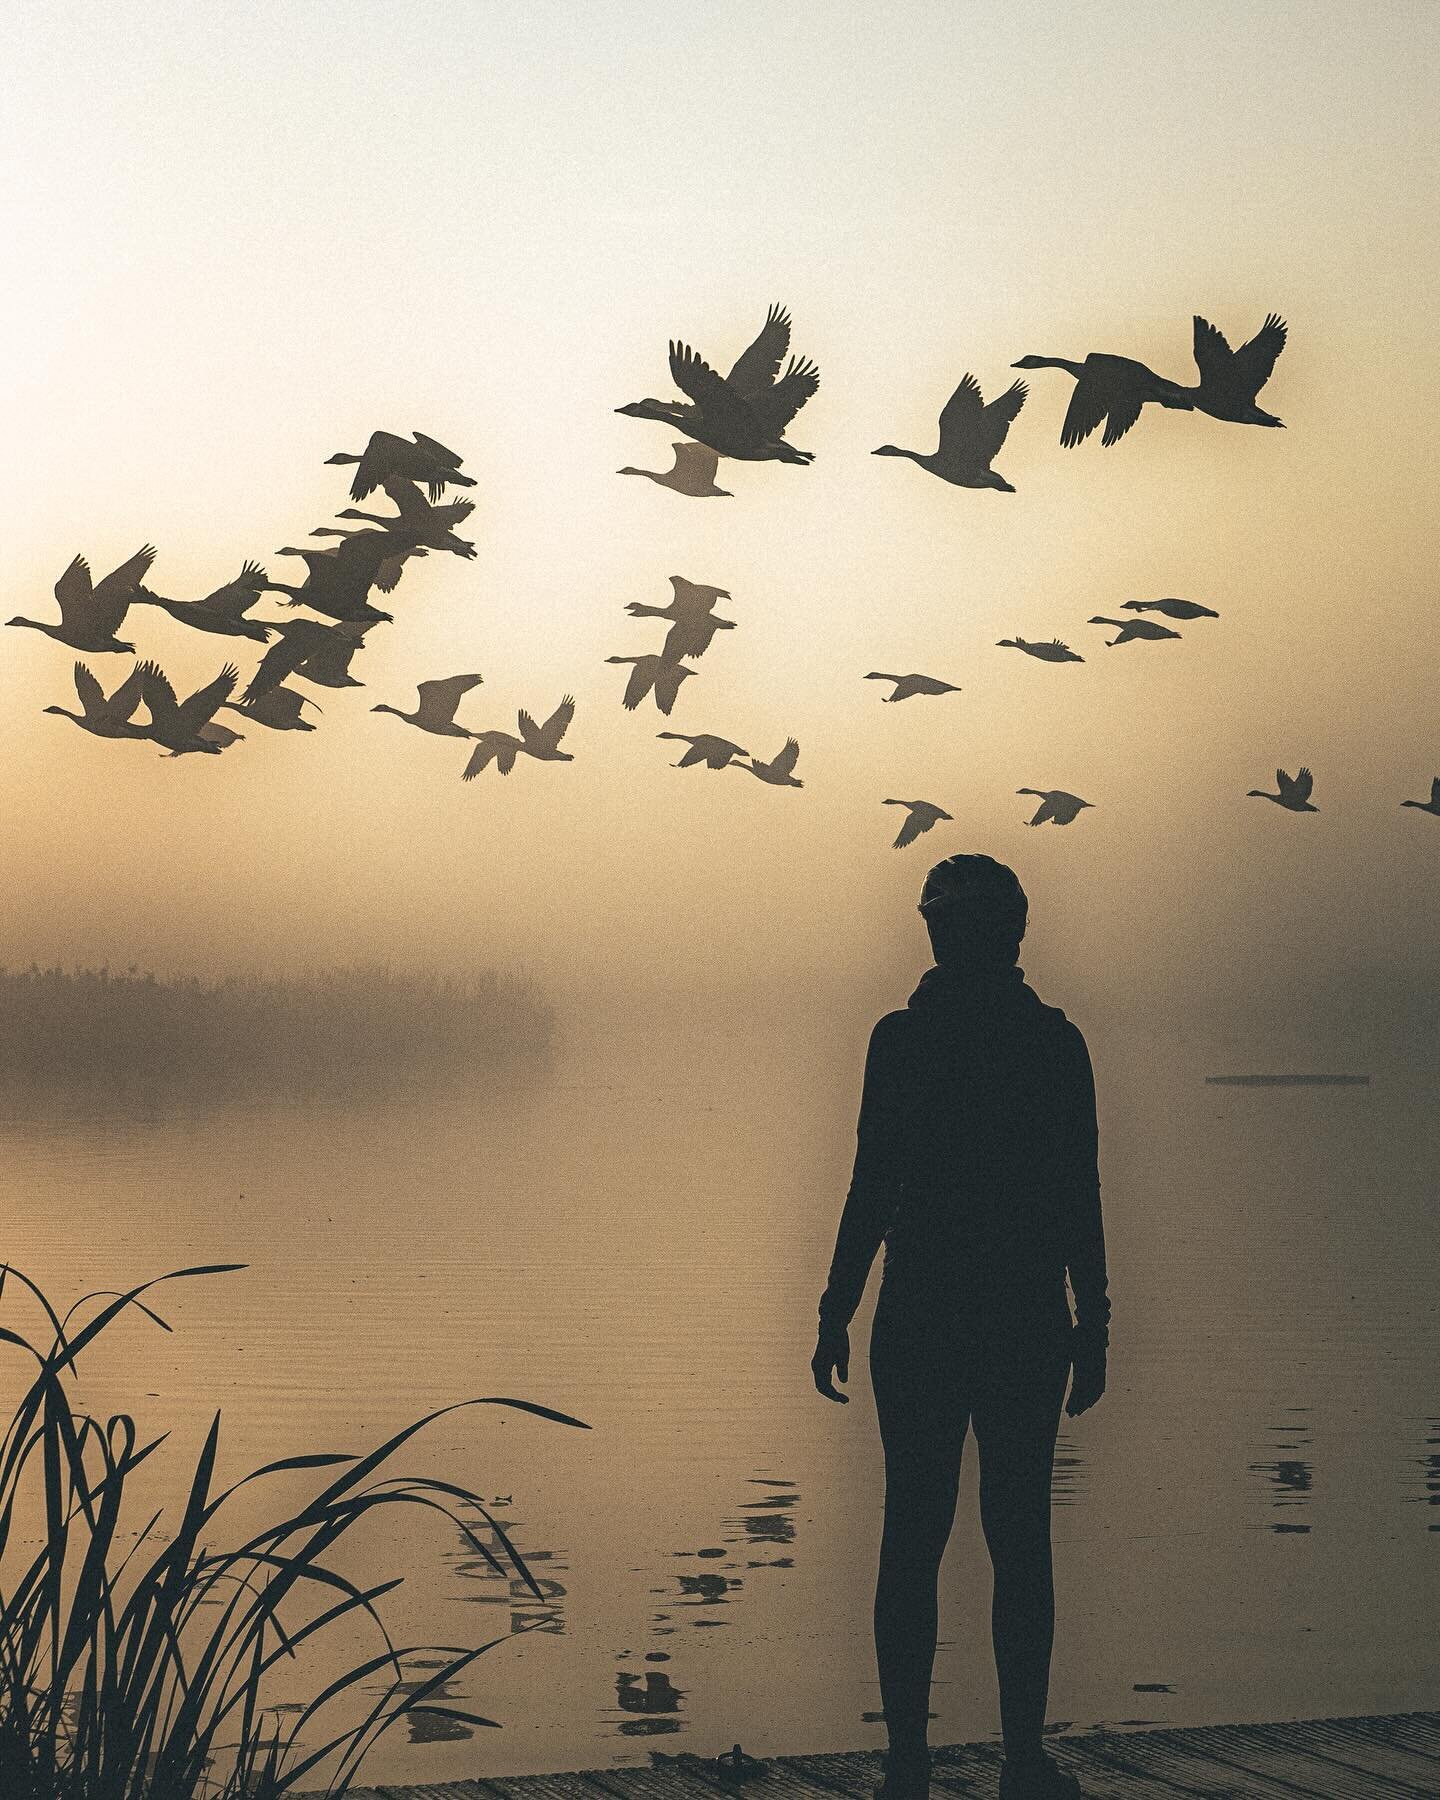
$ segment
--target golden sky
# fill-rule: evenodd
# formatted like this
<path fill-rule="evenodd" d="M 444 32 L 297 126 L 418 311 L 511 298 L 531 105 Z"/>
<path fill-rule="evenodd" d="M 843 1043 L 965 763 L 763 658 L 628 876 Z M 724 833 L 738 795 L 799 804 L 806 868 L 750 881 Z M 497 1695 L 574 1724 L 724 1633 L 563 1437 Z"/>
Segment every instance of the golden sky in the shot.
<path fill-rule="evenodd" d="M 5 772 L 0 958 L 243 968 L 372 955 L 445 966 L 518 962 L 554 980 L 706 990 L 921 965 L 914 899 L 928 863 L 959 848 L 1011 860 L 1032 896 L 1032 954 L 1054 989 L 1136 978 L 1177 994 L 1224 963 L 1306 973 L 1355 953 L 1433 980 L 1439 821 L 1398 807 L 1439 773 L 1434 637 L 1436 76 L 1440 13 L 1433 5 L 659 5 L 156 5 L 14 7 L 7 27 L 1 481 L 8 502 L 7 611 L 54 618 L 51 585 L 78 551 L 100 575 L 150 540 L 156 591 L 194 599 L 256 557 L 287 581 L 299 565 L 271 554 L 348 504 L 348 471 L 323 464 L 380 428 L 438 436 L 474 476 L 476 559 L 412 562 L 349 692 L 328 693 L 313 736 L 250 735 L 218 759 L 96 741 L 40 708 L 72 701 L 70 651 L 30 631 L 0 638 L 0 754 Z M 1282 433 L 1149 409 L 1118 447 L 1059 448 L 1070 377 L 1042 370 L 997 462 L 1018 493 L 960 491 L 870 451 L 883 441 L 931 449 L 938 410 L 966 369 L 993 398 L 1022 354 L 1129 353 L 1187 382 L 1195 311 L 1240 343 L 1275 309 L 1291 337 L 1260 400 L 1287 422 Z M 733 500 L 690 501 L 615 471 L 669 466 L 672 432 L 613 409 L 670 390 L 664 350 L 673 335 L 726 367 L 780 300 L 822 383 L 789 432 L 813 466 L 721 464 Z M 501 728 L 574 692 L 573 761 L 460 782 L 466 752 L 367 709 L 411 704 L 417 679 L 481 671 L 461 720 Z M 730 589 L 729 618 L 668 720 L 619 706 L 626 673 L 602 659 L 658 647 L 660 625 L 626 617 L 627 600 L 667 601 L 670 573 Z M 728 734 L 764 757 L 798 736 L 802 791 L 668 764 L 665 727 Z M 1089 615 L 1164 594 L 1217 608 L 1171 642 L 1108 649 Z M 180 687 L 216 673 L 230 648 L 145 609 L 128 624 Z M 1018 786 L 1063 787 L 1095 802 L 1072 828 L 1028 831 Z M 960 683 L 961 694 L 886 707 L 867 669 L 924 670 Z M 956 817 L 901 854 L 886 796 L 933 799 Z M 1309 763 L 1320 813 L 1296 818 L 1244 794 Z M 1087 661 L 1055 668 L 994 646 L 1012 634 L 1070 642 Z M 129 659 L 90 659 L 109 686 Z"/>

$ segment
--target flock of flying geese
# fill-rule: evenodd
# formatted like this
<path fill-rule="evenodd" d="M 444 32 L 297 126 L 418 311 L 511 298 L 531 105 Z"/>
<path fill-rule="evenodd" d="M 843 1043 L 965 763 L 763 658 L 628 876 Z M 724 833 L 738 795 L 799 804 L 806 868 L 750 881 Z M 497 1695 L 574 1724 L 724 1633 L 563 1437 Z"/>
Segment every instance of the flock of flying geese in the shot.
<path fill-rule="evenodd" d="M 348 508 L 336 515 L 362 528 L 319 527 L 310 535 L 338 542 L 276 552 L 305 561 L 305 581 L 286 585 L 249 560 L 236 578 L 197 601 L 166 599 L 142 585 L 157 551 L 148 544 L 97 583 L 78 554 L 54 586 L 60 622 L 10 618 L 85 655 L 136 652 L 117 636 L 132 606 L 156 606 L 187 627 L 265 646 L 257 667 L 237 699 L 240 671 L 234 661 L 182 702 L 155 660 L 141 659 L 109 695 L 83 660 L 72 670 L 81 711 L 48 706 L 96 737 L 153 741 L 171 754 L 220 753 L 244 735 L 216 718 L 226 708 L 254 724 L 276 731 L 315 730 L 303 709 L 318 703 L 287 680 L 331 688 L 361 686 L 350 667 L 373 625 L 393 619 L 371 597 L 393 593 L 409 560 L 440 551 L 473 560 L 476 548 L 456 533 L 475 508 L 472 500 L 441 500 L 446 487 L 474 487 L 459 455 L 418 431 L 408 439 L 376 430 L 362 453 L 338 452 L 326 461 L 357 467 L 349 493 L 359 503 L 379 488 L 396 510 L 388 515 Z M 684 401 L 644 399 L 615 409 L 626 416 L 664 423 L 680 434 L 670 470 L 621 469 L 691 498 L 730 497 L 716 482 L 720 457 L 808 465 L 814 454 L 789 444 L 784 433 L 820 383 L 814 360 L 788 355 L 791 321 L 786 309 L 772 305 L 760 333 L 723 376 L 683 341 L 669 345 L 669 372 Z M 1060 432 L 1063 447 L 1077 446 L 1101 426 L 1107 447 L 1130 431 L 1147 403 L 1242 424 L 1282 426 L 1255 402 L 1287 340 L 1285 322 L 1271 313 L 1255 336 L 1235 350 L 1209 321 L 1194 317 L 1195 385 L 1177 383 L 1130 358 L 1093 352 L 1082 361 L 1024 356 L 1013 367 L 1063 369 L 1076 382 Z M 729 592 L 672 575 L 669 605 L 628 604 L 631 616 L 666 620 L 668 628 L 658 652 L 605 659 L 630 667 L 621 705 L 635 711 L 648 696 L 665 716 L 717 633 L 735 626 L 713 609 Z M 873 454 L 906 458 L 953 486 L 1016 491 L 991 465 L 1029 393 L 1020 380 L 988 403 L 968 370 L 940 413 L 938 447 L 929 453 L 883 444 Z M 469 781 L 491 765 L 506 776 L 521 755 L 544 761 L 574 760 L 559 745 L 575 713 L 569 694 L 541 724 L 521 709 L 516 732 L 470 729 L 455 720 L 460 701 L 483 677 L 469 672 L 419 683 L 415 710 L 373 706 L 429 733 L 472 741 L 461 779 Z M 740 768 L 771 785 L 797 787 L 798 741 L 791 736 L 775 756 L 763 761 L 723 735 L 666 731 L 656 736 L 688 745 L 675 767 Z M 1182 635 L 1147 614 L 1183 622 L 1220 616 L 1192 600 L 1126 600 L 1127 619 L 1095 616 L 1089 622 L 1116 630 L 1107 647 Z M 886 702 L 958 692 L 957 685 L 927 674 L 870 672 L 864 679 L 892 684 Z M 1313 812 L 1313 776 L 1303 766 L 1295 777 L 1277 769 L 1277 792 L 1248 791 L 1293 812 Z M 1021 789 L 1041 802 L 1028 824 L 1070 824 L 1090 802 L 1061 790 Z M 902 849 L 951 814 L 929 801 L 886 799 L 907 814 L 893 845 Z M 1042 662 L 1083 662 L 1062 640 L 1030 641 L 1018 636 L 998 641 Z M 262 619 L 249 616 L 263 595 L 274 592 L 321 618 Z M 1401 802 L 1440 816 L 1439 775 L 1427 799 Z"/>

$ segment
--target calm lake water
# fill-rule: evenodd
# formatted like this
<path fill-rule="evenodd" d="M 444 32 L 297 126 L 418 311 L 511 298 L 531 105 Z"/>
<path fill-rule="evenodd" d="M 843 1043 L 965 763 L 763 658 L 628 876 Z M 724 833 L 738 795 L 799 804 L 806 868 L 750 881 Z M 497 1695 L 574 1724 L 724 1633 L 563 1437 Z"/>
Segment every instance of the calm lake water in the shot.
<path fill-rule="evenodd" d="M 509 1086 L 480 1082 L 354 1104 L 46 1110 L 11 1094 L 0 1117 L 8 1257 L 63 1301 L 195 1261 L 244 1260 L 247 1271 L 161 1289 L 169 1336 L 136 1317 L 79 1385 L 83 1402 L 173 1433 L 158 1457 L 178 1484 L 216 1406 L 222 1408 L 221 1479 L 304 1449 L 362 1451 L 425 1410 L 476 1394 L 517 1395 L 579 1416 L 588 1432 L 489 1406 L 447 1415 L 404 1449 L 393 1472 L 438 1474 L 480 1490 L 541 1581 L 545 1603 L 494 1574 L 440 1515 L 391 1512 L 351 1548 L 361 1573 L 407 1577 L 385 1606 L 397 1642 L 465 1644 L 524 1631 L 479 1659 L 450 1696 L 503 1728 L 391 1734 L 364 1766 L 369 1780 L 425 1781 L 647 1761 L 650 1750 L 816 1751 L 882 1744 L 870 1627 L 883 1481 L 865 1354 L 879 1267 L 853 1329 L 849 1406 L 819 1398 L 809 1376 L 815 1313 L 849 1169 L 864 1031 L 825 1042 L 693 1040 L 637 1019 L 622 1045 L 579 1024 L 550 1068 Z M 1062 1434 L 1055 1476 L 1058 1625 L 1050 1718 L 1076 1725 L 1202 1722 L 1431 1706 L 1440 1494 L 1440 1342 L 1434 1245 L 1435 1083 L 1401 1076 L 1360 1088 L 1254 1090 L 1205 1086 L 1199 1058 L 1120 1058 L 1091 1031 L 1101 1095 L 1102 1167 L 1115 1310 L 1110 1393 Z M 997 1723 L 972 1446 L 943 1580 L 932 1741 L 985 1736 Z M 321 1660 L 277 1697 L 301 1700 L 319 1684 Z M 315 1481 L 275 1489 L 296 1501 Z"/>

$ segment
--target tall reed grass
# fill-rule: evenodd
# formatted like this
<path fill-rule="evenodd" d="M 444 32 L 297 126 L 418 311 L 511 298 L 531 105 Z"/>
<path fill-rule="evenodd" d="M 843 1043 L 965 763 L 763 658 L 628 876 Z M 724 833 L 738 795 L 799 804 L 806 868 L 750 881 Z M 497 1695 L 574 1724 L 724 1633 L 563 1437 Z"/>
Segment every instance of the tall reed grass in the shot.
<path fill-rule="evenodd" d="M 133 968 L 0 968 L 0 1080 L 59 1082 L 101 1081 L 115 1085 L 160 1084 L 182 1092 L 278 1087 L 311 1091 L 446 1069 L 488 1068 L 544 1053 L 553 1039 L 554 1014 L 532 982 L 487 971 L 455 976 L 399 970 L 378 962 L 312 969 L 294 976 L 162 977 Z"/>
<path fill-rule="evenodd" d="M 23 1295 L 40 1329 L 0 1324 L 0 1348 L 18 1353 L 30 1373 L 0 1444 L 0 1795 L 9 1800 L 273 1800 L 328 1774 L 328 1796 L 346 1794 L 373 1742 L 407 1714 L 438 1714 L 489 1727 L 497 1722 L 436 1701 L 450 1681 L 511 1633 L 475 1646 L 394 1644 L 376 1605 L 401 1579 L 361 1587 L 334 1566 L 329 1554 L 359 1520 L 393 1506 L 433 1508 L 448 1517 L 499 1574 L 507 1567 L 468 1527 L 458 1508 L 477 1510 L 538 1600 L 544 1595 L 523 1559 L 475 1492 L 441 1479 L 379 1476 L 381 1466 L 430 1420 L 468 1405 L 504 1405 L 587 1430 L 583 1421 L 529 1401 L 494 1396 L 465 1400 L 430 1413 L 364 1455 L 317 1453 L 280 1458 L 217 1491 L 218 1412 L 188 1479 L 183 1506 L 161 1536 L 162 1508 L 124 1546 L 127 1484 L 166 1436 L 142 1441 L 133 1419 L 121 1413 L 102 1421 L 74 1409 L 66 1389 L 78 1362 L 118 1317 L 132 1309 L 170 1330 L 142 1295 L 160 1282 L 230 1272 L 243 1264 L 178 1269 L 122 1293 L 88 1295 L 62 1318 L 37 1286 L 13 1267 L 0 1267 L 0 1302 Z M 376 1644 L 284 1723 L 266 1708 L 267 1678 L 311 1639 L 335 1640 L 358 1628 Z M 221 1511 L 238 1489 L 287 1471 L 334 1470 L 305 1505 L 235 1543 L 225 1544 Z M 423 1680 L 405 1679 L 404 1659 L 423 1651 L 438 1657 Z M 336 1703 L 351 1714 L 338 1730 Z M 39 1539 L 21 1535 L 29 1519 Z"/>

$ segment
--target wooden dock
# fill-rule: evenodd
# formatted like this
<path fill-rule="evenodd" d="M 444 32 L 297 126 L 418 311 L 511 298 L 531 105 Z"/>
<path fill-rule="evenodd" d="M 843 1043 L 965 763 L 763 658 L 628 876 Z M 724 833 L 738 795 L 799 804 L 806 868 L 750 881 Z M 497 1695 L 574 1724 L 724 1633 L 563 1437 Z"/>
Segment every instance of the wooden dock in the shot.
<path fill-rule="evenodd" d="M 1088 1800 L 1436 1800 L 1440 1795 L 1440 1711 L 1316 1719 L 1257 1724 L 1057 1734 L 1046 1740 L 1054 1759 L 1079 1779 Z M 491 1777 L 420 1786 L 381 1786 L 352 1790 L 352 1800 L 714 1800 L 718 1794 L 751 1796 L 755 1800 L 869 1800 L 881 1772 L 879 1751 L 767 1758 L 766 1771 L 737 1785 L 704 1757 L 653 1752 L 647 1765 L 513 1777 Z M 1001 1752 L 992 1742 L 938 1746 L 932 1750 L 932 1800 L 994 1800 Z"/>

